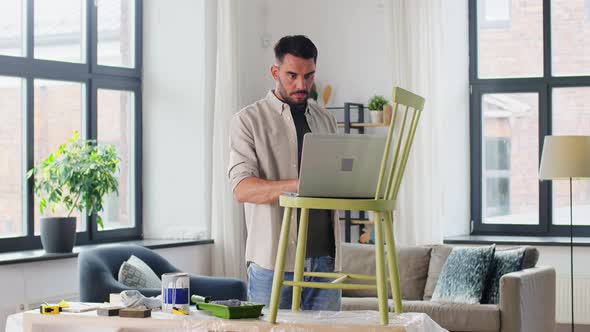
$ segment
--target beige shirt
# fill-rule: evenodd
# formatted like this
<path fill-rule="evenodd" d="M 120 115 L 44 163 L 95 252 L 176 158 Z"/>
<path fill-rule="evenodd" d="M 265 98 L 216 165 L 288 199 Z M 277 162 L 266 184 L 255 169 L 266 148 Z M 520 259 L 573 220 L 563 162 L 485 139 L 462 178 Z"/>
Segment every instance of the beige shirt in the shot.
<path fill-rule="evenodd" d="M 232 118 L 230 133 L 230 151 L 228 175 L 233 190 L 244 178 L 255 177 L 267 180 L 284 180 L 298 178 L 298 152 L 296 128 L 292 119 L 289 105 L 279 100 L 271 90 L 266 97 L 244 108 Z M 275 263 L 283 214 L 283 209 L 277 202 L 272 204 L 244 203 L 247 232 L 246 251 L 246 261 L 251 261 L 264 268 L 274 270 Z M 337 129 L 335 117 L 310 99 L 305 115 L 311 131 L 315 133 L 335 133 Z M 285 266 L 285 271 L 293 271 L 297 237 L 297 212 L 292 214 Z M 335 259 L 336 270 L 340 270 L 340 225 L 338 221 L 338 213 L 334 213 Z"/>

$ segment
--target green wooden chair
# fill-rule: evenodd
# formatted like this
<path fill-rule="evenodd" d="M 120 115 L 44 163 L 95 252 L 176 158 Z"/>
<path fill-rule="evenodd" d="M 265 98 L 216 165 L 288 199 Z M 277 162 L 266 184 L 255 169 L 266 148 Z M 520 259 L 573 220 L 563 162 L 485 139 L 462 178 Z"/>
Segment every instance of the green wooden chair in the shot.
<path fill-rule="evenodd" d="M 425 102 L 424 98 L 398 87 L 394 87 L 392 98 L 394 109 L 382 160 L 374 199 L 351 199 L 280 196 L 280 205 L 285 208 L 275 266 L 270 305 L 270 322 L 275 324 L 280 297 L 281 286 L 293 286 L 292 311 L 300 310 L 301 292 L 303 287 L 335 289 L 377 289 L 381 325 L 388 325 L 387 280 L 389 279 L 394 301 L 395 313 L 402 313 L 402 308 L 397 261 L 393 232 L 393 210 L 420 116 Z M 320 209 L 366 211 L 373 211 L 373 222 L 375 230 L 376 275 L 361 275 L 357 274 L 318 272 L 304 272 L 309 209 Z M 293 281 L 284 281 L 284 265 L 292 212 L 296 208 L 301 208 Z M 303 281 L 304 276 L 314 276 L 334 279 L 331 283 Z M 348 284 L 344 282 L 349 279 L 355 279 L 370 282 L 372 284 Z M 388 273 L 390 278 L 386 279 L 384 243 L 387 247 Z M 393 135 L 396 136 L 391 159 L 390 154 Z M 400 113 L 402 118 L 398 119 Z"/>

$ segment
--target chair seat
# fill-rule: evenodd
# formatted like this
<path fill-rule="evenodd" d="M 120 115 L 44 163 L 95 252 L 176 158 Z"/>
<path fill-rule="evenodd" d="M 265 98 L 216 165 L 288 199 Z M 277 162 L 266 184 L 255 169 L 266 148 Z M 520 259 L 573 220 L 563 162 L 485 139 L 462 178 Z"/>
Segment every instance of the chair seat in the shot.
<path fill-rule="evenodd" d="M 391 200 L 377 199 L 367 199 L 339 198 L 327 198 L 305 197 L 281 195 L 280 198 L 280 206 L 284 207 L 295 208 L 321 209 L 336 210 L 368 211 L 390 211 L 394 209 L 395 201 Z"/>

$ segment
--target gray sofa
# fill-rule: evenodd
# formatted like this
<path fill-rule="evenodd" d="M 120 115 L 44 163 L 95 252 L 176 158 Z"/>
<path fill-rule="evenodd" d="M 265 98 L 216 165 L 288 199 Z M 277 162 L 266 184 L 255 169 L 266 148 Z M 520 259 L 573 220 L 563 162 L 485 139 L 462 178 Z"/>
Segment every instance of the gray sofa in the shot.
<path fill-rule="evenodd" d="M 439 274 L 453 247 L 446 245 L 435 245 L 431 246 L 397 247 L 403 307 L 404 312 L 422 312 L 427 314 L 442 327 L 451 331 L 496 332 L 553 332 L 555 328 L 555 268 L 536 266 L 538 251 L 532 247 L 526 248 L 523 264 L 523 270 L 504 275 L 500 281 L 500 304 L 470 304 L 448 303 L 430 301 Z M 343 271 L 349 273 L 374 274 L 374 245 L 346 243 L 342 245 Z M 342 290 L 342 310 L 379 310 L 375 290 Z M 389 289 L 389 305 L 391 310 L 393 303 Z"/>

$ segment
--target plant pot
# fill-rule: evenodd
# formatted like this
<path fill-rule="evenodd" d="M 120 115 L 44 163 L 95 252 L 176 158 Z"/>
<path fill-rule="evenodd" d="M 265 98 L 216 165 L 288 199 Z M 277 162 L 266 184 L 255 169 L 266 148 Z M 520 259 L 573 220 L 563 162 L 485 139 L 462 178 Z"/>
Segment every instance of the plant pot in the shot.
<path fill-rule="evenodd" d="M 47 253 L 71 253 L 75 242 L 76 230 L 76 217 L 40 217 L 40 234 L 43 247 Z"/>
<path fill-rule="evenodd" d="M 383 123 L 383 111 L 380 111 L 370 110 L 370 114 L 371 122 L 374 123 Z"/>
<path fill-rule="evenodd" d="M 383 106 L 383 123 L 387 125 L 391 124 L 392 114 L 393 108 L 392 110 L 392 105 L 388 104 L 387 104 Z"/>

